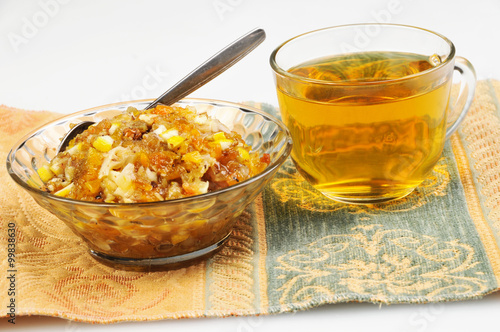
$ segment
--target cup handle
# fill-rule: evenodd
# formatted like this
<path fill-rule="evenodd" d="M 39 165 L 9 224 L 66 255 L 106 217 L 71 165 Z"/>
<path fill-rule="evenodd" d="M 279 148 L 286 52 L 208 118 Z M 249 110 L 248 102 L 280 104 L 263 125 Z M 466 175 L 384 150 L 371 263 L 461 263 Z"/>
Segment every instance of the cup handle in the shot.
<path fill-rule="evenodd" d="M 456 101 L 452 108 L 451 106 L 451 113 L 456 113 L 455 108 L 462 105 L 460 112 L 457 117 L 448 127 L 446 133 L 446 139 L 450 138 L 451 135 L 456 131 L 458 127 L 465 117 L 473 101 L 476 83 L 476 76 L 475 71 L 471 63 L 466 59 L 462 57 L 455 57 L 455 63 L 454 70 L 458 71 L 461 76 L 460 91 Z"/>

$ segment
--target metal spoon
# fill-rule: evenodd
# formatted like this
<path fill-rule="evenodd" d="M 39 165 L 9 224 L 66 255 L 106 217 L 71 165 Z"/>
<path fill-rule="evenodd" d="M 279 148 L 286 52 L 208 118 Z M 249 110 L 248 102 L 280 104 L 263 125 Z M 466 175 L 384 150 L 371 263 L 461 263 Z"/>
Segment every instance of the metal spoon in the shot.
<path fill-rule="evenodd" d="M 264 41 L 266 35 L 264 29 L 254 29 L 227 46 L 202 64 L 178 82 L 158 98 L 148 105 L 145 109 L 153 108 L 158 104 L 171 105 L 193 92 L 220 74 L 233 65 L 249 53 Z M 71 140 L 95 123 L 91 121 L 85 121 L 75 125 L 63 138 L 57 149 L 57 153 L 64 151 Z"/>

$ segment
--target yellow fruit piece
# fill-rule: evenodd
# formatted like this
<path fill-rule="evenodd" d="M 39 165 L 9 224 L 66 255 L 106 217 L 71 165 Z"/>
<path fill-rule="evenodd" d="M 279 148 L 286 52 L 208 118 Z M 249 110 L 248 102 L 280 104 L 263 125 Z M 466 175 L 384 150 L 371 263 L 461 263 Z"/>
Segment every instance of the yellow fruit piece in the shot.
<path fill-rule="evenodd" d="M 194 151 L 189 153 L 188 153 L 183 156 L 182 159 L 187 162 L 197 163 L 197 164 L 202 162 L 204 160 L 199 152 L 200 151 Z"/>
<path fill-rule="evenodd" d="M 65 151 L 69 152 L 70 154 L 74 154 L 76 152 L 81 150 L 82 144 L 83 143 L 79 143 L 76 145 L 74 145 L 74 140 L 71 141 L 72 144 L 69 145 L 70 148 Z"/>
<path fill-rule="evenodd" d="M 120 172 L 114 171 L 110 171 L 110 175 L 109 176 L 112 181 L 125 193 L 132 189 L 133 189 L 134 170 L 134 166 L 133 164 L 129 164 Z"/>
<path fill-rule="evenodd" d="M 139 120 L 141 120 L 145 122 L 149 125 L 151 126 L 154 122 L 154 119 L 155 115 L 151 114 L 142 114 L 139 116 Z"/>
<path fill-rule="evenodd" d="M 213 137 L 215 141 L 215 142 L 220 144 L 222 150 L 228 149 L 234 141 L 227 139 L 223 131 L 218 133 L 214 134 Z"/>
<path fill-rule="evenodd" d="M 187 228 L 191 230 L 193 230 L 199 228 L 203 226 L 207 223 L 207 219 L 198 219 L 200 220 L 196 220 L 192 222 L 191 222 Z"/>
<path fill-rule="evenodd" d="M 219 140 L 226 140 L 226 138 L 224 132 L 219 132 L 213 135 L 214 140 L 218 141 Z"/>
<path fill-rule="evenodd" d="M 106 135 L 107 136 L 101 136 L 96 139 L 93 143 L 93 147 L 97 149 L 98 151 L 103 152 L 107 152 L 110 150 L 111 150 L 114 140 L 110 136 Z"/>
<path fill-rule="evenodd" d="M 178 233 L 180 234 L 176 234 L 171 237 L 171 243 L 175 245 L 176 244 L 181 242 L 185 240 L 189 237 L 189 234 L 187 233 Z"/>
<path fill-rule="evenodd" d="M 43 182 L 47 182 L 54 177 L 54 174 L 47 165 L 45 165 L 43 166 L 36 171 Z"/>
<path fill-rule="evenodd" d="M 238 150 L 240 157 L 244 160 L 249 160 L 250 158 L 249 152 L 246 149 L 239 147 Z"/>
<path fill-rule="evenodd" d="M 85 184 L 85 185 L 90 192 L 93 193 L 98 193 L 100 189 L 100 183 L 101 183 L 100 179 L 96 179 L 96 180 L 87 181 Z"/>
<path fill-rule="evenodd" d="M 174 129 L 169 129 L 171 130 L 166 130 L 164 131 L 160 134 L 159 135 L 163 140 L 168 142 L 168 138 L 169 139 L 175 136 L 179 136 L 179 134 L 178 130 Z M 163 126 L 162 126 L 163 128 L 165 127 Z"/>
<path fill-rule="evenodd" d="M 59 175 L 63 173 L 63 170 L 60 164 L 54 164 L 49 167 L 49 170 L 53 172 L 55 175 Z"/>
<path fill-rule="evenodd" d="M 229 148 L 233 142 L 234 141 L 225 139 L 223 140 L 218 140 L 217 143 L 219 143 L 221 147 L 222 150 L 225 150 Z"/>
<path fill-rule="evenodd" d="M 139 160 L 142 166 L 147 167 L 149 166 L 150 162 L 149 158 L 147 154 L 143 152 L 142 151 L 139 155 Z"/>
<path fill-rule="evenodd" d="M 207 123 L 208 119 L 206 115 L 199 115 L 195 117 L 194 122 L 197 124 L 203 124 Z"/>
<path fill-rule="evenodd" d="M 163 125 L 159 125 L 153 132 L 157 134 L 158 135 L 160 135 L 166 132 L 167 130 L 165 126 Z"/>
<path fill-rule="evenodd" d="M 62 189 L 54 193 L 54 195 L 62 197 L 66 197 L 71 191 L 74 187 L 74 183 L 72 183 Z"/>
<path fill-rule="evenodd" d="M 76 228 L 82 230 L 86 228 L 86 224 L 82 222 L 77 222 L 73 224 L 75 227 Z"/>
<path fill-rule="evenodd" d="M 210 149 L 210 156 L 217 159 L 221 157 L 222 153 L 221 145 L 216 142 L 211 142 L 209 143 Z"/>
<path fill-rule="evenodd" d="M 121 123 L 117 122 L 113 123 L 112 124 L 108 131 L 109 131 L 110 134 L 114 134 L 115 131 L 120 127 Z"/>
<path fill-rule="evenodd" d="M 172 226 L 167 224 L 163 224 L 165 225 L 158 226 L 157 229 L 158 231 L 165 232 L 170 232 L 172 230 Z"/>
<path fill-rule="evenodd" d="M 173 136 L 169 138 L 168 137 L 167 142 L 170 146 L 174 148 L 180 145 L 185 139 L 184 137 L 180 136 Z"/>

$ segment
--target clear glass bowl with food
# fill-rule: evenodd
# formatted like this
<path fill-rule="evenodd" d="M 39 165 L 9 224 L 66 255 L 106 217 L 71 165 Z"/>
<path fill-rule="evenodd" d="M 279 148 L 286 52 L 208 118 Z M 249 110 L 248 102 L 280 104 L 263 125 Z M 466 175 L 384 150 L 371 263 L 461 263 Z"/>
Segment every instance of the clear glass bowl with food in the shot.
<path fill-rule="evenodd" d="M 91 255 L 108 265 L 142 270 L 178 266 L 211 255 L 229 238 L 235 220 L 257 196 L 287 158 L 291 149 L 291 137 L 283 123 L 265 112 L 235 103 L 203 99 L 184 99 L 171 107 L 161 106 L 149 111 L 141 111 L 152 101 L 148 100 L 117 103 L 98 107 L 72 114 L 53 121 L 25 136 L 13 147 L 7 158 L 7 169 L 13 180 L 30 193 L 37 203 L 61 219 L 88 245 Z M 97 123 L 73 140 L 65 151 L 56 156 L 56 150 L 62 138 L 72 126 L 84 120 Z"/>

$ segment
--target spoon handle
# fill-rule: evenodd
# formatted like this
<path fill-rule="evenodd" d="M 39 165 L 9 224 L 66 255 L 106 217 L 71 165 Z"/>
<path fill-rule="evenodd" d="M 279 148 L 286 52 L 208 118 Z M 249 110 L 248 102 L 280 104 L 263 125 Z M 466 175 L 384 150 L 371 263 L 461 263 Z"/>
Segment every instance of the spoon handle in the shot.
<path fill-rule="evenodd" d="M 178 82 L 154 101 L 146 107 L 146 109 L 153 108 L 159 103 L 166 105 L 170 105 L 180 100 L 208 82 L 233 65 L 249 53 L 265 39 L 266 35 L 264 29 L 255 29 L 241 37 L 210 58 Z"/>

